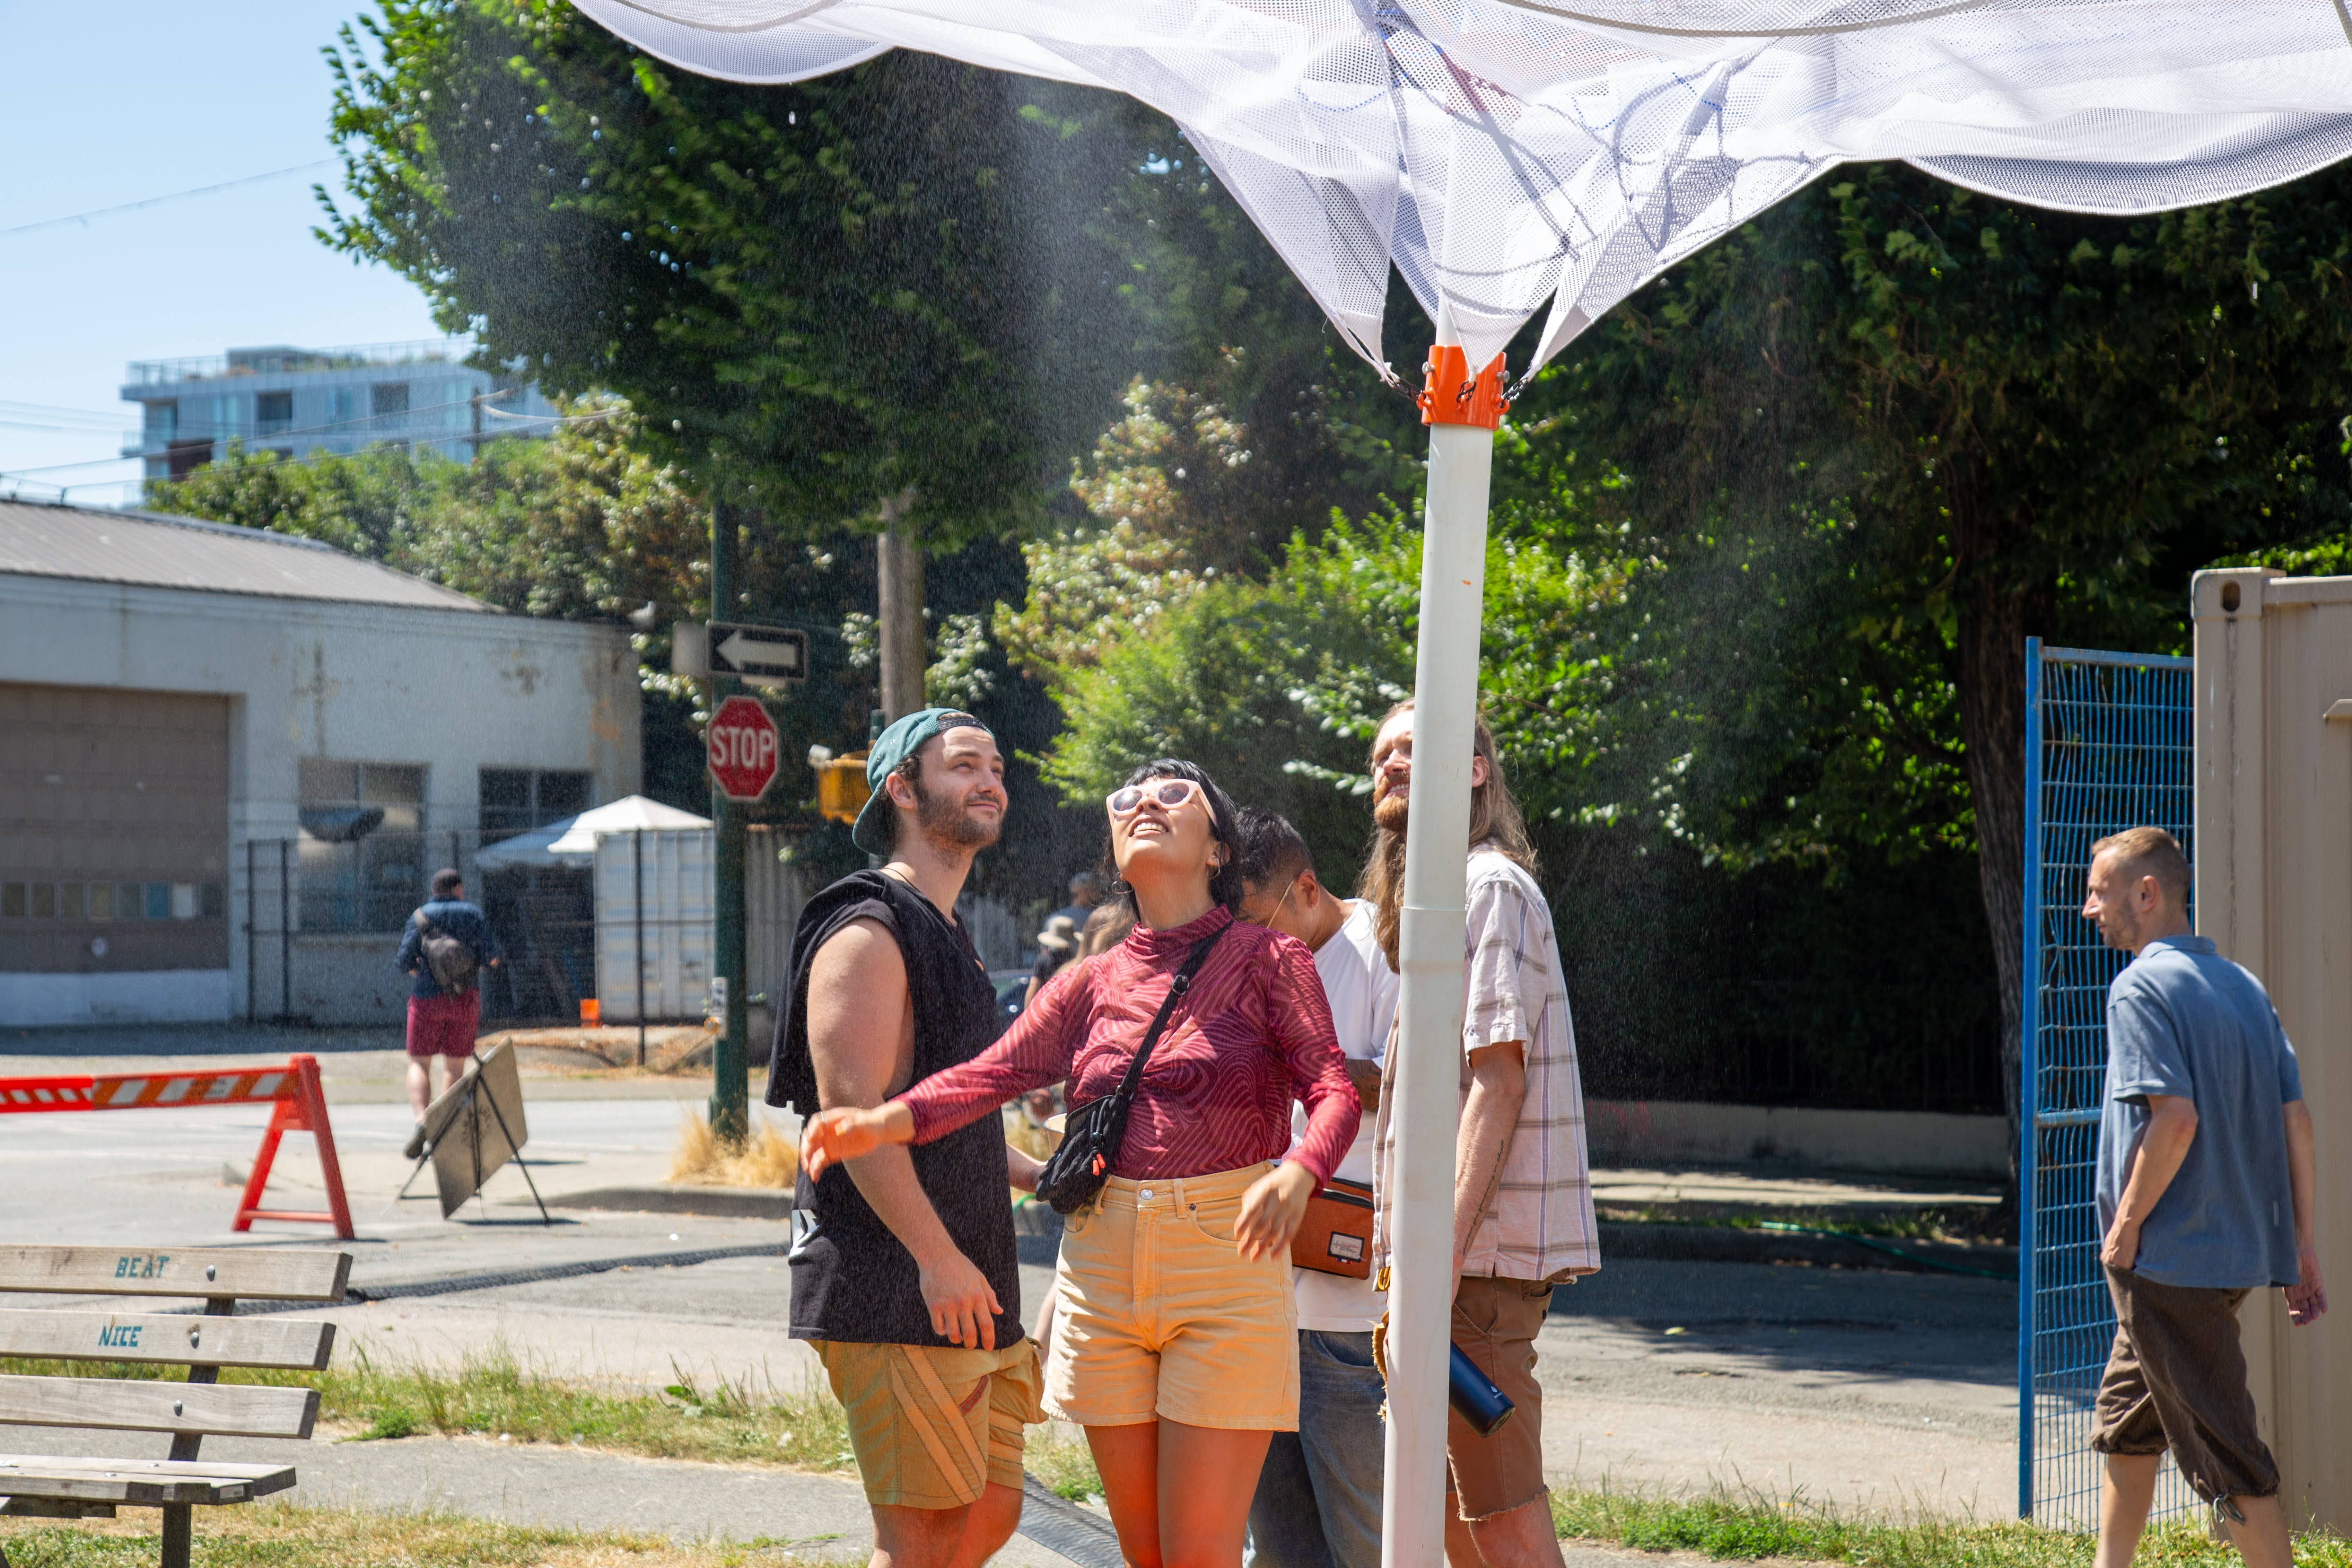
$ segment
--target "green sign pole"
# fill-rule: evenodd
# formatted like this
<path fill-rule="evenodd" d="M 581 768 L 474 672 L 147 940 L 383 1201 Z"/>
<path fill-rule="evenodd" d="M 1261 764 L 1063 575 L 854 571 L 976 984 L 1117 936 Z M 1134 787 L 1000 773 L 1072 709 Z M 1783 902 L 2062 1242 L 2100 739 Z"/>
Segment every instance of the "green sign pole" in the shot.
<path fill-rule="evenodd" d="M 743 807 L 728 799 L 714 779 L 712 789 L 714 831 L 713 976 L 724 998 L 719 1011 L 723 1029 L 713 1048 L 713 1089 L 709 1103 L 709 1124 L 721 1143 L 739 1146 L 748 1136 L 748 1016 L 745 883 L 746 823 Z M 711 619 L 723 620 L 736 609 L 736 522 L 725 503 L 713 502 L 711 546 Z M 709 681 L 708 708 L 714 714 L 723 700 L 741 689 L 739 680 L 713 674 Z"/>

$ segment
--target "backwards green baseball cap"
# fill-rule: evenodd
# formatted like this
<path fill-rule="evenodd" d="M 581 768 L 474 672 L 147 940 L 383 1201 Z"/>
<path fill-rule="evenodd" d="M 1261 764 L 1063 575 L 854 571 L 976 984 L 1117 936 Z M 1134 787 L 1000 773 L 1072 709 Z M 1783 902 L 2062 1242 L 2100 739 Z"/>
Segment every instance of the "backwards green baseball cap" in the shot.
<path fill-rule="evenodd" d="M 893 808 L 883 780 L 934 737 L 959 727 L 988 728 L 970 713 L 952 708 L 930 707 L 908 714 L 889 725 L 871 745 L 866 765 L 869 796 L 851 831 L 854 844 L 872 854 L 888 855 L 892 835 L 886 822 Z"/>

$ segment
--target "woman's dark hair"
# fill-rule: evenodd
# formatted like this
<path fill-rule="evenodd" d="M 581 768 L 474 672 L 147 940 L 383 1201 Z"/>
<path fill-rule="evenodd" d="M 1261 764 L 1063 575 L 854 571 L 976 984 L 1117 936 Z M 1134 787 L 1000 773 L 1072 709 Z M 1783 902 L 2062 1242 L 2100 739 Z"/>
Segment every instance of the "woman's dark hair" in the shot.
<path fill-rule="evenodd" d="M 1192 762 L 1162 758 L 1141 765 L 1130 771 L 1122 787 L 1137 785 L 1153 779 L 1183 779 L 1199 785 L 1210 807 L 1213 838 L 1225 848 L 1223 862 L 1210 876 L 1208 890 L 1212 900 L 1230 912 L 1238 911 L 1244 894 L 1240 852 L 1242 842 L 1235 805 L 1204 769 Z M 1139 915 L 1132 889 L 1118 873 L 1107 825 L 1104 856 L 1104 880 L 1130 915 Z"/>

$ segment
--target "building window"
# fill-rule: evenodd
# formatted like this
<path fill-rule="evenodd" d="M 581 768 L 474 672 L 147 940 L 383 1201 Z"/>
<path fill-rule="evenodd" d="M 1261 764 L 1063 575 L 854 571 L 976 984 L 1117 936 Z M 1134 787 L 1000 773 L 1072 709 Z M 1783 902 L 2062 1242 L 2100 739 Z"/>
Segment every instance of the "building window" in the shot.
<path fill-rule="evenodd" d="M 256 434 L 264 437 L 278 434 L 291 428 L 293 422 L 293 396 L 291 392 L 257 392 L 256 402 Z"/>
<path fill-rule="evenodd" d="M 0 883 L 0 921 L 84 922 L 216 920 L 225 917 L 226 889 L 218 883 L 71 882 Z"/>
<path fill-rule="evenodd" d="M 143 405 L 142 441 L 149 448 L 162 446 L 177 437 L 179 404 L 176 400 L 147 402 Z"/>
<path fill-rule="evenodd" d="M 360 387 L 348 385 L 331 388 L 328 394 L 328 423 L 332 425 L 346 425 L 357 423 L 362 416 Z"/>
<path fill-rule="evenodd" d="M 241 437 L 244 433 L 245 399 L 231 394 L 208 398 L 210 412 L 210 428 L 202 434 L 214 439 L 226 439 Z"/>
<path fill-rule="evenodd" d="M 426 770 L 423 766 L 304 758 L 299 765 L 300 926 L 308 931 L 398 931 L 424 895 L 430 871 L 425 833 Z M 170 916 L 171 889 L 166 887 L 166 909 L 155 918 Z"/>
<path fill-rule="evenodd" d="M 410 388 L 408 382 L 374 382 L 370 388 L 371 412 L 375 417 L 404 416 L 408 413 L 410 406 Z"/>
<path fill-rule="evenodd" d="M 585 771 L 487 768 L 480 770 L 480 829 L 484 843 L 548 825 L 586 810 L 591 803 L 593 776 Z"/>

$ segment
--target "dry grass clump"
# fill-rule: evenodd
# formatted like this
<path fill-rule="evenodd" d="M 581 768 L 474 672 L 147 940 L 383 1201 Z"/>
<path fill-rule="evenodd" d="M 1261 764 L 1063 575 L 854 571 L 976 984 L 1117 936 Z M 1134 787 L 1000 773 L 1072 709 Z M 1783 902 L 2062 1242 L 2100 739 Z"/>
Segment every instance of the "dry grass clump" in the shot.
<path fill-rule="evenodd" d="M 754 1114 L 752 1135 L 740 1149 L 728 1146 L 716 1135 L 704 1117 L 689 1108 L 684 1114 L 669 1172 L 670 1180 L 698 1185 L 785 1189 L 794 1186 L 798 1163 L 797 1146 L 772 1124 Z"/>

